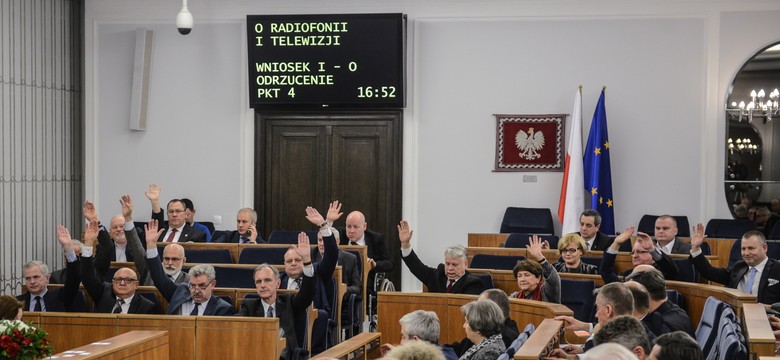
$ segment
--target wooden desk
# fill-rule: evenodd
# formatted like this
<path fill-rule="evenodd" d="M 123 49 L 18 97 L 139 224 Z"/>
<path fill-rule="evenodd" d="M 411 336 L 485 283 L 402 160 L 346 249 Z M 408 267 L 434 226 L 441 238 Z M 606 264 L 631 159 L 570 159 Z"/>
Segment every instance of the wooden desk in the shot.
<path fill-rule="evenodd" d="M 52 356 L 50 359 L 59 359 L 63 358 L 72 359 L 103 359 L 107 360 L 134 359 L 164 360 L 169 358 L 169 340 L 167 332 L 163 331 L 131 331 L 113 337 L 72 349 Z"/>
<path fill-rule="evenodd" d="M 376 359 L 381 357 L 380 350 L 380 345 L 382 344 L 381 333 L 360 333 L 349 339 L 344 341 L 317 355 L 314 359 L 320 359 L 331 358 L 347 360 L 370 359 Z"/>
<path fill-rule="evenodd" d="M 72 349 L 102 340 L 107 336 L 114 336 L 133 330 L 145 330 L 164 331 L 168 333 L 170 359 L 194 360 L 221 358 L 238 358 L 250 354 L 259 359 L 277 359 L 284 346 L 284 339 L 279 339 L 279 318 L 273 318 L 203 316 L 139 315 L 64 313 L 46 312 L 28 316 L 26 320 L 38 320 L 39 326 L 49 334 L 49 340 L 56 349 Z"/>
<path fill-rule="evenodd" d="M 378 299 L 379 331 L 383 334 L 383 341 L 389 343 L 396 344 L 400 342 L 400 325 L 398 321 L 402 316 L 416 310 L 424 310 L 436 312 L 440 321 L 440 343 L 447 344 L 459 341 L 465 337 L 463 326 L 465 319 L 459 308 L 466 303 L 476 300 L 477 296 L 473 295 L 432 293 L 379 292 Z M 545 318 L 553 318 L 559 315 L 573 315 L 572 311 L 562 305 L 522 299 L 510 299 L 510 317 L 515 320 L 521 329 L 528 323 L 532 323 L 537 327 Z"/>
<path fill-rule="evenodd" d="M 767 317 L 764 304 L 743 304 L 743 311 L 742 326 L 747 342 L 748 350 L 750 354 L 749 358 L 754 359 L 760 356 L 774 356 L 776 347 L 775 338 Z"/>

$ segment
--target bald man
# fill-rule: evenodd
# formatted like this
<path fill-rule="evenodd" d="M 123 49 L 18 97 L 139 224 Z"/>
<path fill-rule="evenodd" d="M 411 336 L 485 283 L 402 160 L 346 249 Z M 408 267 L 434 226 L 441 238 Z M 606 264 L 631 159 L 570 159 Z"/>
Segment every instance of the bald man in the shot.
<path fill-rule="evenodd" d="M 385 272 L 393 271 L 393 267 L 383 234 L 367 229 L 367 223 L 364 214 L 359 211 L 353 211 L 346 217 L 346 229 L 339 230 L 341 234 L 346 234 L 345 238 L 340 239 L 340 245 L 360 245 L 367 246 L 367 252 L 368 260 L 372 273 L 376 271 Z M 340 215 L 335 219 L 331 219 L 331 212 L 329 209 L 328 216 L 328 221 L 331 222 L 337 219 Z M 340 210 L 340 204 L 336 201 L 338 207 Z"/>

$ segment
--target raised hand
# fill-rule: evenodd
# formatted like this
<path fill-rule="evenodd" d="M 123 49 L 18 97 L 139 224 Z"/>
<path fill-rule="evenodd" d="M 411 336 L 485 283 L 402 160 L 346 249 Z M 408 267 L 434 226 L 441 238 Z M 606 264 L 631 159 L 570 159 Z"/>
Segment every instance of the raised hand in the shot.
<path fill-rule="evenodd" d="M 651 237 L 647 234 L 642 232 L 638 232 L 637 235 L 636 241 L 636 245 L 640 246 L 643 249 L 647 251 L 652 251 L 655 247 L 655 246 Z"/>
<path fill-rule="evenodd" d="M 248 229 L 250 233 L 250 237 L 249 242 L 250 244 L 254 244 L 258 243 L 256 241 L 258 234 L 255 223 L 254 225 L 253 223 Z"/>
<path fill-rule="evenodd" d="M 534 257 L 537 261 L 541 261 L 545 258 L 542 252 L 542 240 L 536 235 L 532 235 L 529 239 L 529 243 L 530 244 L 526 245 L 528 255 Z"/>
<path fill-rule="evenodd" d="M 611 246 L 613 249 L 618 250 L 622 244 L 630 239 L 636 228 L 635 226 L 628 226 L 623 233 L 619 234 L 613 241 L 613 243 Z"/>
<path fill-rule="evenodd" d="M 87 200 L 84 204 L 82 209 L 84 218 L 89 222 L 93 220 L 98 220 L 98 217 L 96 209 L 94 205 L 91 201 Z"/>
<path fill-rule="evenodd" d="M 697 225 L 693 226 L 690 241 L 692 247 L 692 251 L 698 251 L 704 242 L 705 236 L 704 231 L 704 227 L 702 223 L 698 223 Z"/>
<path fill-rule="evenodd" d="M 158 221 L 153 219 L 144 225 L 145 231 L 145 238 L 147 245 L 147 249 L 153 248 L 157 246 L 157 243 L 160 236 L 164 231 L 164 229 L 158 229 Z"/>
<path fill-rule="evenodd" d="M 133 203 L 131 197 L 127 194 L 125 194 L 121 196 L 120 201 L 119 199 L 122 209 L 122 213 L 125 219 L 125 221 L 132 221 Z"/>
<path fill-rule="evenodd" d="M 341 212 L 342 205 L 338 200 L 334 200 L 336 201 L 331 202 L 326 216 L 327 216 L 327 221 L 331 223 L 332 224 L 337 220 L 343 215 L 343 212 Z"/>
<path fill-rule="evenodd" d="M 86 246 L 94 247 L 96 243 L 99 230 L 98 220 L 92 220 L 88 225 L 85 231 L 84 242 Z"/>
<path fill-rule="evenodd" d="M 66 253 L 72 249 L 72 239 L 68 229 L 62 225 L 57 225 L 57 239 L 63 248 Z"/>
<path fill-rule="evenodd" d="M 157 186 L 157 185 L 153 183 L 149 185 L 149 187 L 148 191 L 145 191 L 145 196 L 151 201 L 159 201 L 159 197 L 161 189 L 161 187 Z"/>
<path fill-rule="evenodd" d="M 411 247 L 410 242 L 413 234 L 413 230 L 411 230 L 407 221 L 406 220 L 402 220 L 397 227 L 399 234 L 399 239 L 401 243 L 401 248 L 407 249 Z"/>
<path fill-rule="evenodd" d="M 304 263 L 311 263 L 311 253 L 310 240 L 308 236 L 305 232 L 300 232 L 298 235 L 298 243 L 296 249 L 297 254 L 301 257 Z"/>
<path fill-rule="evenodd" d="M 321 226 L 324 222 L 325 224 L 325 220 L 319 212 L 314 208 L 310 206 L 306 208 L 306 217 L 308 221 L 309 221 L 316 226 Z"/>

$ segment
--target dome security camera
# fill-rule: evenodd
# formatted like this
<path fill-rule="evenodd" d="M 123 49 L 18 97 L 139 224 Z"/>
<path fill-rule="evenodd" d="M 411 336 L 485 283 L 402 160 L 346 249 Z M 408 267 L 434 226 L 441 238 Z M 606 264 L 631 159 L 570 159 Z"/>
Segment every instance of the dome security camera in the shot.
<path fill-rule="evenodd" d="M 193 18 L 187 7 L 187 0 L 183 0 L 183 5 L 181 10 L 178 14 L 176 18 L 176 25 L 180 34 L 185 35 L 189 34 L 191 32 L 193 25 Z"/>

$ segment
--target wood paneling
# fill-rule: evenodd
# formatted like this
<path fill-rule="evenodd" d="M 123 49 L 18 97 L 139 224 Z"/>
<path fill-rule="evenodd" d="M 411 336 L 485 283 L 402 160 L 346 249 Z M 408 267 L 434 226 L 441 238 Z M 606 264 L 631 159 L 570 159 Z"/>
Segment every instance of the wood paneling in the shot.
<path fill-rule="evenodd" d="M 63 358 L 83 360 L 93 360 L 97 359 L 106 360 L 122 360 L 126 359 L 145 360 L 165 360 L 169 359 L 169 340 L 167 332 L 161 331 L 132 331 L 102 340 L 98 343 L 93 343 L 69 350 L 65 353 L 56 354 L 54 358 Z"/>

